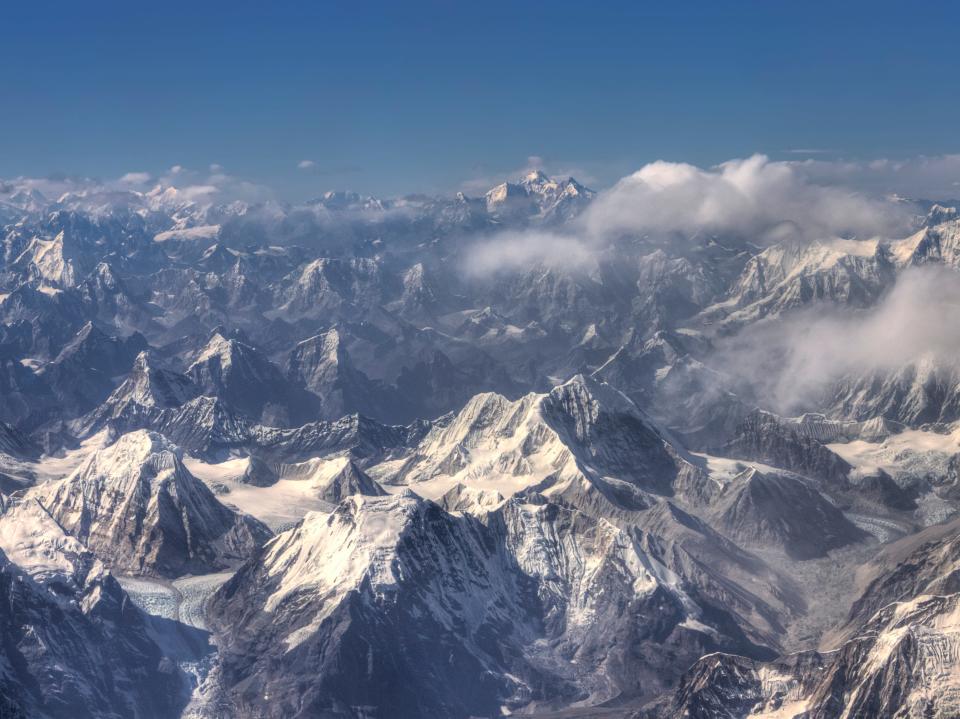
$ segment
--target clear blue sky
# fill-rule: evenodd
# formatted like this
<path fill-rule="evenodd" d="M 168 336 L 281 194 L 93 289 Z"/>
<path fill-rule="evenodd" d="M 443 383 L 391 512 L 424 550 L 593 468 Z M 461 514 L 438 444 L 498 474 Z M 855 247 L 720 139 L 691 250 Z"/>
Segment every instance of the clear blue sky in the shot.
<path fill-rule="evenodd" d="M 350 2 L 44 2 L 3 3 L 0 26 L 0 176 L 64 173 L 111 177 L 130 171 L 160 172 L 174 163 L 202 169 L 211 163 L 297 198 L 338 186 L 376 193 L 454 189 L 463 181 L 519 168 L 530 154 L 544 157 L 549 168 L 581 168 L 602 184 L 657 158 L 708 164 L 759 151 L 784 158 L 791 149 L 822 149 L 842 158 L 891 157 L 958 152 L 960 54 L 957 50 L 959 10 L 949 3 L 693 2 Z M 303 158 L 318 163 L 312 172 L 296 169 Z"/>

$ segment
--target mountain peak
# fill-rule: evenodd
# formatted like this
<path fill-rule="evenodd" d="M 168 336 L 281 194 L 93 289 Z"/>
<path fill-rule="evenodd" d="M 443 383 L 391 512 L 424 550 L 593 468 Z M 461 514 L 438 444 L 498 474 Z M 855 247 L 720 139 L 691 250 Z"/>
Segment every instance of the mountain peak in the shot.
<path fill-rule="evenodd" d="M 131 573 L 172 577 L 188 572 L 198 573 L 221 570 L 240 561 L 269 535 L 269 530 L 252 518 L 236 514 L 221 504 L 204 484 L 190 474 L 183 465 L 181 450 L 162 435 L 148 430 L 137 430 L 121 436 L 114 444 L 94 452 L 69 476 L 51 485 L 43 485 L 32 491 L 57 523 L 80 540 L 108 565 Z"/>
<path fill-rule="evenodd" d="M 527 172 L 523 177 L 523 181 L 529 184 L 546 182 L 550 179 L 541 169 L 534 169 Z"/>

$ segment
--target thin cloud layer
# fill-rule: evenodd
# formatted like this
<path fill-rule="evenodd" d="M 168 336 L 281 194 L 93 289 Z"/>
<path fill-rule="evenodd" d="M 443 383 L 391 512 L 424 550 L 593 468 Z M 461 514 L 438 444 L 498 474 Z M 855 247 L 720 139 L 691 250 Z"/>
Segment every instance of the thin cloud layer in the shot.
<path fill-rule="evenodd" d="M 954 365 L 960 355 L 960 326 L 942 319 L 960 316 L 960 274 L 941 265 L 906 269 L 890 291 L 875 308 L 857 313 L 828 312 L 822 307 L 760 323 L 721 341 L 718 347 L 718 367 L 749 387 L 769 406 L 785 414 L 796 413 L 816 404 L 826 390 L 840 378 L 850 375 L 861 376 L 874 372 L 892 372 L 914 362 L 929 361 L 938 366 Z"/>
<path fill-rule="evenodd" d="M 914 199 L 943 200 L 954 200 L 960 198 L 960 153 L 935 156 L 919 156 L 901 160 L 883 158 L 865 162 L 825 161 L 811 159 L 792 163 L 794 169 L 812 182 L 835 185 L 839 184 L 857 188 L 863 192 L 878 195 L 897 195 Z"/>
<path fill-rule="evenodd" d="M 544 266 L 559 269 L 584 269 L 593 266 L 592 249 L 574 236 L 542 231 L 511 231 L 500 233 L 488 240 L 477 243 L 468 249 L 463 264 L 467 274 L 478 276 L 521 271 L 539 266 Z"/>
<path fill-rule="evenodd" d="M 157 176 L 145 171 L 130 171 L 117 178 L 105 180 L 85 177 L 55 176 L 44 178 L 19 177 L 0 182 L 0 195 L 13 195 L 19 192 L 38 192 L 48 200 L 61 198 L 68 204 L 72 198 L 85 198 L 88 202 L 100 197 L 106 202 L 122 202 L 123 196 L 138 197 L 157 188 L 163 189 L 175 187 L 179 200 L 204 204 L 224 204 L 234 201 L 260 202 L 272 199 L 273 193 L 267 188 L 226 172 L 220 164 L 213 164 L 205 171 L 193 170 L 177 164 Z"/>

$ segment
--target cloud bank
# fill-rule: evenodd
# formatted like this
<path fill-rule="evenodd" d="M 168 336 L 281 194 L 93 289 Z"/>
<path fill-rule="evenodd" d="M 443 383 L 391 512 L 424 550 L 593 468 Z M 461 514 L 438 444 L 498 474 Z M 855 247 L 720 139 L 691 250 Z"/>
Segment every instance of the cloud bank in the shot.
<path fill-rule="evenodd" d="M 831 184 L 815 181 L 808 163 L 776 162 L 761 154 L 747 158 L 732 160 L 711 168 L 661 161 L 650 163 L 600 193 L 575 222 L 561 233 L 545 236 L 541 230 L 497 236 L 476 246 L 465 262 L 493 270 L 523 269 L 525 262 L 570 263 L 556 254 L 563 252 L 574 260 L 584 259 L 622 236 L 667 238 L 680 241 L 704 234 L 738 237 L 760 245 L 791 239 L 807 241 L 843 237 L 863 238 L 904 236 L 910 229 L 917 210 L 910 204 L 866 194 L 838 181 Z"/>
<path fill-rule="evenodd" d="M 891 372 L 915 362 L 930 361 L 937 366 L 954 366 L 960 356 L 960 326 L 943 319 L 960 316 L 960 273 L 941 266 L 925 266 L 905 270 L 879 304 L 870 310 L 853 313 L 831 312 L 822 307 L 759 323 L 719 342 L 717 358 L 718 367 L 754 391 L 760 400 L 780 413 L 793 414 L 814 406 L 831 385 L 844 376 L 861 376 L 874 372 Z"/>
<path fill-rule="evenodd" d="M 906 230 L 909 215 L 901 205 L 865 195 L 846 186 L 816 184 L 792 163 L 771 161 L 764 155 L 755 155 L 749 158 L 732 160 L 707 170 L 687 164 L 658 161 L 647 165 L 599 195 L 582 217 L 583 226 L 589 238 L 599 238 L 620 233 L 708 233 L 743 236 L 762 242 L 771 237 L 782 239 L 785 231 L 809 239 L 849 236 L 868 237 L 895 234 Z"/>

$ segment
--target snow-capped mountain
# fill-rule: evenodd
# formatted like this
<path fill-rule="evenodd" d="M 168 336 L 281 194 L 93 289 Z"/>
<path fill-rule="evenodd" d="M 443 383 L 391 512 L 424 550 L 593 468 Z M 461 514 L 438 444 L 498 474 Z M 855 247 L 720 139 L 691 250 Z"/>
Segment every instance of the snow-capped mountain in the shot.
<path fill-rule="evenodd" d="M 494 217 L 500 219 L 525 219 L 532 216 L 545 221 L 566 220 L 576 216 L 593 198 L 595 193 L 579 183 L 573 177 L 562 180 L 552 179 L 539 170 L 531 170 L 518 183 L 504 182 L 489 190 L 485 195 L 486 209 Z"/>
<path fill-rule="evenodd" d="M 239 515 L 222 505 L 202 482 L 193 477 L 182 464 L 179 450 L 162 436 L 142 430 L 124 435 L 109 447 L 96 451 L 65 479 L 29 491 L 26 496 L 37 504 L 65 531 L 78 539 L 113 570 L 122 573 L 175 577 L 188 573 L 204 573 L 225 569 L 247 557 L 271 533 L 261 523 L 249 516 Z"/>
<path fill-rule="evenodd" d="M 695 656 L 716 646 L 735 646 L 741 651 L 762 655 L 764 651 L 746 641 L 725 616 L 698 604 L 701 589 L 684 576 L 683 559 L 654 537 L 548 503 L 517 500 L 481 520 L 469 514 L 451 514 L 411 492 L 385 497 L 350 496 L 329 514 L 309 513 L 300 525 L 278 536 L 211 599 L 210 611 L 223 644 L 216 672 L 222 705 L 273 716 L 335 712 L 375 695 L 397 716 L 491 714 L 520 707 L 561 705 L 586 691 L 593 701 L 650 690 L 663 682 L 664 665 L 656 655 L 646 656 L 643 647 L 666 643 L 678 655 Z M 314 676 L 306 693 L 300 691 L 305 675 Z"/>
<path fill-rule="evenodd" d="M 659 716 L 721 717 L 950 716 L 956 713 L 956 514 L 960 507 L 960 369 L 951 316 L 960 304 L 960 220 L 953 203 L 901 202 L 913 217 L 898 236 L 861 238 L 802 233 L 604 229 L 611 195 L 533 170 L 480 193 L 386 198 L 332 191 L 307 202 L 220 202 L 217 193 L 160 181 L 134 190 L 88 180 L 0 182 L 0 715 L 28 717 L 322 717 Z"/>

